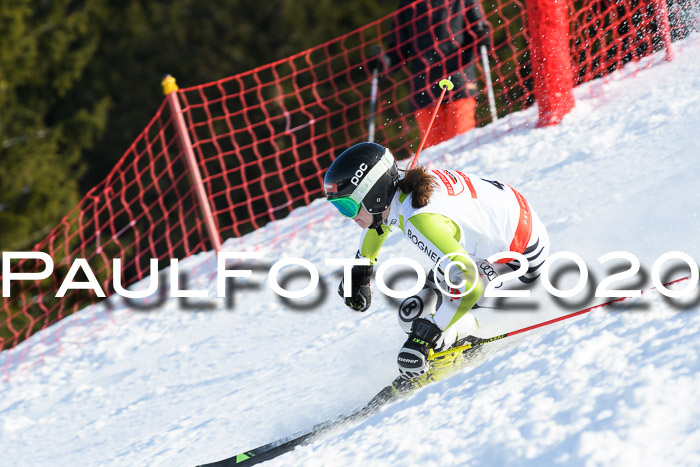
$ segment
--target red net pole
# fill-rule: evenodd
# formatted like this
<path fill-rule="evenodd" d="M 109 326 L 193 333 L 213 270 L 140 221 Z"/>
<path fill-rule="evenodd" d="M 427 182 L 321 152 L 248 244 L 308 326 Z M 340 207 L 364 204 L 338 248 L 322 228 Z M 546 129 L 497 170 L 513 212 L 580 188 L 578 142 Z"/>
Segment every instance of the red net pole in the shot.
<path fill-rule="evenodd" d="M 539 110 L 538 127 L 553 125 L 560 123 L 564 116 L 574 107 L 573 86 L 573 74 L 569 50 L 569 16 L 568 5 L 561 0 L 526 0 L 528 16 L 527 24 L 529 29 L 534 79 L 534 91 Z"/>
<path fill-rule="evenodd" d="M 673 61 L 673 56 L 671 45 L 672 40 L 666 0 L 653 0 L 657 19 L 665 50 L 665 61 Z"/>
<path fill-rule="evenodd" d="M 162 82 L 164 93 L 166 94 L 169 106 L 174 119 L 174 124 L 179 142 L 180 142 L 195 191 L 211 244 L 217 252 L 221 250 L 221 241 L 208 198 L 193 150 L 192 145 L 179 101 L 177 92 L 178 88 L 173 77 L 169 75 Z"/>

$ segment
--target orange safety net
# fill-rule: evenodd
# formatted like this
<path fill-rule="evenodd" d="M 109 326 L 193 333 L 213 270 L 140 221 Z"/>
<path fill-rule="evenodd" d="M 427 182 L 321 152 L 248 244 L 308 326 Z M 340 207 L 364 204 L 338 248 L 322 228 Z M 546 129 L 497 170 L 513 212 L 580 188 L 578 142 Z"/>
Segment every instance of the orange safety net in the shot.
<path fill-rule="evenodd" d="M 488 56 L 499 117 L 528 107 L 534 103 L 530 42 L 524 3 L 516 0 L 490 0 L 480 5 L 469 3 L 465 11 L 445 9 L 455 1 L 433 1 L 431 9 L 422 7 L 422 0 L 348 34 L 288 58 L 228 78 L 178 91 L 188 132 L 218 233 L 223 239 L 245 235 L 322 195 L 322 178 L 329 164 L 348 146 L 367 139 L 370 119 L 376 119 L 376 141 L 390 148 L 399 159 L 407 158 L 419 145 L 420 135 L 415 118 L 417 95 L 430 92 L 431 80 L 417 88 L 414 60 L 427 60 L 424 55 L 406 56 L 409 39 L 403 39 L 397 28 L 399 14 L 411 18 L 402 26 L 416 29 L 430 17 L 434 28 L 446 27 L 451 34 L 436 38 L 428 65 L 449 68 L 456 62 L 458 70 L 472 69 L 473 77 L 467 81 L 476 100 L 475 126 L 491 122 L 480 59 L 476 52 L 475 13 L 479 8 L 491 28 L 492 46 Z M 48 253 L 55 263 L 55 271 L 47 279 L 12 281 L 11 297 L 3 296 L 0 311 L 0 349 L 7 349 L 87 305 L 99 300 L 91 290 L 69 290 L 64 298 L 54 297 L 75 258 L 85 258 L 107 296 L 114 294 L 112 258 L 123 258 L 122 283 L 125 287 L 149 276 L 149 258 L 161 259 L 160 267 L 166 267 L 168 258 L 181 258 L 213 248 L 178 141 L 176 122 L 165 103 L 103 182 L 91 190 L 33 250 Z M 577 83 L 596 78 L 659 48 L 661 24 L 658 20 L 658 1 L 623 0 L 608 2 L 587 0 L 571 3 L 571 55 Z M 44 268 L 42 261 L 26 260 L 13 263 L 11 272 L 41 272 Z M 381 58 L 403 49 L 401 60 L 387 63 Z M 375 74 L 370 66 L 377 59 L 384 64 Z M 452 47 L 459 35 L 468 46 Z M 376 105 L 371 105 L 372 88 L 376 84 Z M 0 358 L 0 367 L 7 368 L 11 361 Z M 80 273 L 75 280 L 86 280 Z"/>
<path fill-rule="evenodd" d="M 665 2 L 656 0 L 578 0 L 570 3 L 571 17 L 570 38 L 572 59 L 574 63 L 575 83 L 579 84 L 596 78 L 600 78 L 622 67 L 629 62 L 636 63 L 641 58 L 663 49 L 670 45 L 670 28 Z M 634 70 L 640 70 L 637 65 Z"/>

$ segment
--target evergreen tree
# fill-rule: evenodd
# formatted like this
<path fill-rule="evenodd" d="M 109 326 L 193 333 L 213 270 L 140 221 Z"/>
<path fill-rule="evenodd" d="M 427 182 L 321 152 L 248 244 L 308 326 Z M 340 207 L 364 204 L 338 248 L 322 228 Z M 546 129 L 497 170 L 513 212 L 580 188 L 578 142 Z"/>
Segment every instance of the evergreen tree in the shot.
<path fill-rule="evenodd" d="M 194 0 L 106 0 L 93 2 L 70 0 L 4 0 L 0 6 L 0 190 L 0 247 L 4 250 L 28 248 L 41 239 L 78 202 L 82 194 L 100 183 L 157 111 L 163 100 L 159 84 L 164 75 L 173 74 L 181 86 L 192 86 L 244 72 L 320 44 L 362 26 L 395 10 L 398 0 L 339 2 L 327 0 L 270 0 L 266 2 L 201 2 Z"/>
<path fill-rule="evenodd" d="M 129 0 L 110 3 L 98 25 L 103 34 L 98 51 L 80 89 L 81 94 L 90 89 L 90 96 L 110 95 L 113 105 L 109 113 L 109 130 L 93 149 L 86 152 L 85 159 L 90 161 L 90 171 L 82 184 L 83 192 L 100 182 L 151 119 L 163 99 L 158 85 L 165 74 L 174 75 L 181 87 L 206 83 L 259 67 L 335 38 L 393 11 L 398 2 L 394 0 L 375 1 L 365 0 L 344 3 L 327 0 L 281 0 L 233 2 L 199 2 L 195 0 Z"/>
<path fill-rule="evenodd" d="M 0 9 L 0 157 L 0 248 L 7 250 L 27 248 L 41 239 L 79 199 L 78 180 L 82 172 L 81 154 L 100 136 L 105 127 L 107 98 L 96 99 L 85 105 L 77 106 L 65 99 L 82 76 L 94 55 L 100 34 L 90 23 L 95 14 L 93 7 L 66 0 L 55 0 L 38 2 L 27 0 L 4 1 Z"/>
<path fill-rule="evenodd" d="M 275 49 L 285 42 L 285 28 L 279 25 L 279 9 L 284 0 L 273 0 L 266 2 L 199 2 L 195 0 L 131 0 L 110 2 L 97 22 L 102 35 L 98 50 L 78 92 L 93 99 L 97 96 L 109 96 L 113 105 L 109 112 L 109 129 L 95 147 L 85 153 L 84 159 L 90 163 L 89 171 L 81 186 L 84 192 L 103 179 L 151 119 L 164 99 L 159 84 L 166 74 L 174 75 L 181 87 L 195 85 L 226 77 L 266 63 L 271 57 L 276 58 Z"/>
<path fill-rule="evenodd" d="M 336 0 L 296 0 L 284 3 L 282 13 L 282 21 L 290 27 L 291 31 L 289 42 L 297 46 L 296 52 L 321 44 L 357 29 L 394 11 L 399 4 L 399 0 L 355 0 L 351 2 L 340 2 Z"/>

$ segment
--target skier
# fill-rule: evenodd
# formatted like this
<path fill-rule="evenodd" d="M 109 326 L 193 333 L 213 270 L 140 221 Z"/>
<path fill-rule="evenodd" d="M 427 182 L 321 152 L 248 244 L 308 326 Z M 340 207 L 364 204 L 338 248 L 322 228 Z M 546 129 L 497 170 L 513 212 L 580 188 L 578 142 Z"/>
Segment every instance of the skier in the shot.
<path fill-rule="evenodd" d="M 455 170 L 429 170 L 420 166 L 401 175 L 392 154 L 387 148 L 375 143 L 359 143 L 344 151 L 332 164 L 324 176 L 324 187 L 327 198 L 344 216 L 352 219 L 363 229 L 357 257 L 369 259 L 370 266 L 355 265 L 352 269 L 352 283 L 345 304 L 356 311 L 365 312 L 371 305 L 370 277 L 381 247 L 392 229 L 397 228 L 437 266 L 437 274 L 430 273 L 422 291 L 415 296 L 407 298 L 399 308 L 399 323 L 408 336 L 397 357 L 400 375 L 407 379 L 418 377 L 427 371 L 430 352 L 481 340 L 473 335 L 478 325 L 472 310 L 483 293 L 484 285 L 476 265 L 490 276 L 493 266 L 484 260 L 497 252 L 510 251 L 523 254 L 528 261 L 528 272 L 519 278 L 521 282 L 531 283 L 537 279 L 541 267 L 549 253 L 549 240 L 546 229 L 525 199 L 513 188 L 497 181 L 487 180 Z M 506 257 L 508 271 L 518 269 L 518 262 Z M 345 284 L 341 280 L 338 293 L 344 298 Z"/>

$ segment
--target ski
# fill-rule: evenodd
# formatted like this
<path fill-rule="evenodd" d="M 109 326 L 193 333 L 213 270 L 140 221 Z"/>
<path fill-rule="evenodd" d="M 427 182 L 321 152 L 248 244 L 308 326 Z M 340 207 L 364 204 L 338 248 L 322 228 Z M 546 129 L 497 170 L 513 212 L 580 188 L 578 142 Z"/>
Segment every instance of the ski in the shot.
<path fill-rule="evenodd" d="M 429 384 L 444 379 L 461 369 L 463 358 L 467 356 L 477 347 L 491 341 L 478 339 L 477 341 L 432 354 L 428 358 L 432 363 L 431 371 L 422 376 L 408 380 L 398 377 L 391 384 L 382 389 L 368 404 L 349 415 L 344 416 L 315 425 L 309 431 L 278 440 L 220 461 L 206 464 L 201 464 L 196 467 L 227 467 L 250 466 L 269 460 L 293 450 L 297 447 L 308 444 L 320 436 L 343 424 L 367 418 L 379 411 L 383 406 L 407 396 L 417 389 Z"/>
<path fill-rule="evenodd" d="M 343 424 L 353 421 L 358 421 L 373 415 L 383 406 L 403 396 L 391 386 L 387 386 L 378 393 L 368 404 L 349 415 L 344 416 L 315 425 L 310 431 L 287 438 L 281 439 L 217 462 L 202 464 L 196 467 L 226 467 L 251 466 L 277 457 L 298 447 L 309 443 L 321 435 Z"/>
<path fill-rule="evenodd" d="M 431 363 L 431 369 L 424 375 L 411 379 L 396 378 L 391 384 L 380 391 L 368 404 L 349 415 L 344 416 L 318 424 L 306 432 L 281 439 L 216 462 L 198 465 L 197 467 L 228 467 L 251 466 L 277 457 L 293 450 L 297 447 L 308 444 L 322 435 L 346 423 L 361 420 L 369 417 L 377 412 L 385 405 L 407 396 L 416 390 L 430 384 L 449 377 L 459 371 L 463 364 L 473 359 L 480 354 L 480 350 L 483 345 L 523 331 L 521 330 L 485 339 L 469 337 L 457 342 L 455 346 L 443 351 L 431 353 L 428 359 Z"/>
<path fill-rule="evenodd" d="M 578 316 L 625 300 L 630 297 L 621 297 L 585 309 L 500 335 L 485 339 L 469 336 L 448 349 L 430 354 L 431 368 L 425 375 L 409 380 L 398 378 L 391 385 L 384 388 L 365 406 L 349 415 L 318 424 L 308 432 L 279 440 L 214 463 L 202 464 L 197 467 L 232 467 L 253 465 L 276 457 L 290 451 L 299 446 L 307 444 L 319 436 L 345 423 L 366 418 L 379 411 L 382 406 L 409 395 L 415 390 L 426 385 L 446 378 L 459 371 L 464 362 L 480 358 L 480 348 L 486 344 Z M 689 276 L 663 284 L 667 286 L 679 282 L 690 280 Z"/>

